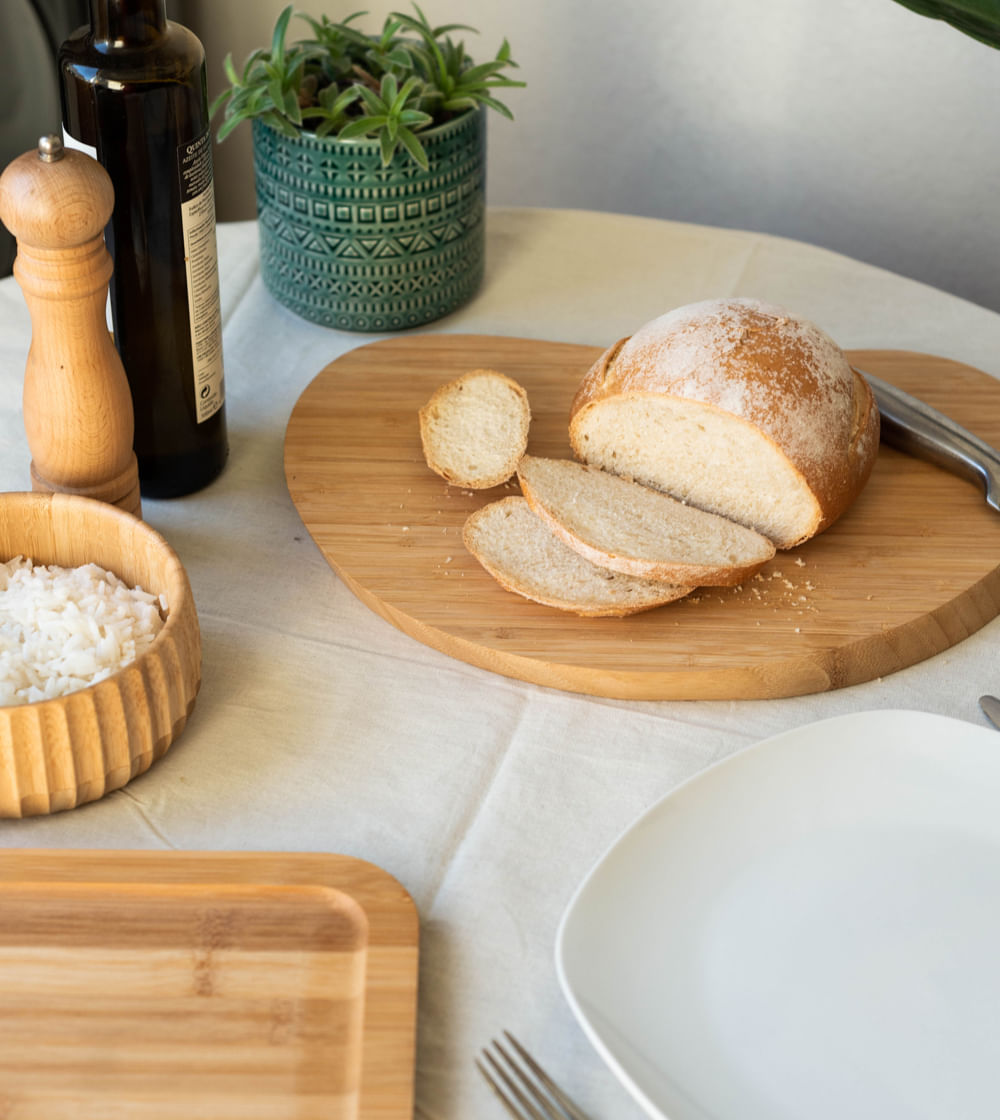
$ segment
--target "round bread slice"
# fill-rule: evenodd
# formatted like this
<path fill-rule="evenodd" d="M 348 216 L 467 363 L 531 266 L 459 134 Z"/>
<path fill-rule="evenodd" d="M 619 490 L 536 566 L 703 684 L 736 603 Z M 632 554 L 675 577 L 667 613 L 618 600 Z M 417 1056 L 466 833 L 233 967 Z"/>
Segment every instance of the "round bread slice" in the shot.
<path fill-rule="evenodd" d="M 521 460 L 517 473 L 523 494 L 533 510 L 558 537 L 592 563 L 634 576 L 682 585 L 733 586 L 743 582 L 776 554 L 772 542 L 755 531 L 730 520 L 678 502 L 667 495 L 611 473 L 573 461 L 525 456 Z"/>
<path fill-rule="evenodd" d="M 683 597 L 693 589 L 640 579 L 595 566 L 556 537 L 522 497 L 509 497 L 483 507 L 468 518 L 463 529 L 463 540 L 467 549 L 504 588 L 541 604 L 589 617 L 620 617 L 651 609 Z"/>
<path fill-rule="evenodd" d="M 531 416 L 527 393 L 516 381 L 494 370 L 476 369 L 439 388 L 418 412 L 424 455 L 429 467 L 452 484 L 471 489 L 487 489 L 501 484 L 511 478 L 526 447 Z"/>
<path fill-rule="evenodd" d="M 879 414 L 870 388 L 832 339 L 815 325 L 782 308 L 751 299 L 710 300 L 681 307 L 649 323 L 605 352 L 585 377 L 571 406 L 570 439 L 575 456 L 586 462 L 666 492 L 683 501 L 754 528 L 782 548 L 790 548 L 826 528 L 850 506 L 865 485 L 876 459 L 879 439 Z"/>

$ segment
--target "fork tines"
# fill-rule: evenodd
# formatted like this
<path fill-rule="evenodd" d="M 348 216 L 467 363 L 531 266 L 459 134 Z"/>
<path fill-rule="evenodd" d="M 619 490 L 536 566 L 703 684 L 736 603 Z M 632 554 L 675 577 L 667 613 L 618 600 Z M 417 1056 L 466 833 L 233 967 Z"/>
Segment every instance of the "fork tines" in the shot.
<path fill-rule="evenodd" d="M 589 1120 L 586 1116 L 509 1031 L 503 1031 L 507 1045 L 496 1039 L 482 1053 L 482 1060 L 477 1059 L 475 1063 L 511 1116 L 519 1120 Z"/>

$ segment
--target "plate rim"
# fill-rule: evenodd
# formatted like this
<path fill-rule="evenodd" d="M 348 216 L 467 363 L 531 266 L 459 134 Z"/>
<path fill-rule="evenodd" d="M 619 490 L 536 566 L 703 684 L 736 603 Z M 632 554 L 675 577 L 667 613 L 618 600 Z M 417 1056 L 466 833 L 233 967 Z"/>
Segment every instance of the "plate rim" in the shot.
<path fill-rule="evenodd" d="M 794 726 L 752 743 L 721 759 L 714 761 L 658 798 L 627 825 L 604 850 L 574 889 L 564 908 L 557 927 L 554 946 L 555 965 L 559 986 L 579 1026 L 611 1071 L 653 1120 L 674 1120 L 643 1089 L 625 1068 L 585 1010 L 568 974 L 565 960 L 566 940 L 579 906 L 608 862 L 625 843 L 672 802 L 690 793 L 691 789 L 713 781 L 718 772 L 737 762 L 782 746 L 820 728 L 827 731 L 837 726 L 895 721 L 903 721 L 926 730 L 932 726 L 962 729 L 962 733 L 985 743 L 998 732 L 986 726 L 956 717 L 918 709 L 886 708 L 843 713 Z"/>

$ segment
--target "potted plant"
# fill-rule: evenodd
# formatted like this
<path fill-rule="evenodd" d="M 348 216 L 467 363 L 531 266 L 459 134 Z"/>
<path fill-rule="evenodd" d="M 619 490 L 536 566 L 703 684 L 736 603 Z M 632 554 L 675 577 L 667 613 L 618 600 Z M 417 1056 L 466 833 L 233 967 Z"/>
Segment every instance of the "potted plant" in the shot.
<path fill-rule="evenodd" d="M 475 30 L 459 24 L 432 27 L 416 3 L 414 15 L 391 12 L 377 35 L 356 28 L 359 12 L 340 22 L 298 14 L 312 30 L 309 38 L 288 41 L 293 7 L 284 8 L 276 23 L 270 48 L 254 50 L 238 73 L 230 56 L 224 61 L 229 87 L 213 102 L 212 113 L 223 110 L 219 141 L 244 120 L 252 121 L 262 276 L 268 289 L 283 304 L 307 319 L 346 330 L 378 331 L 417 326 L 449 313 L 474 295 L 482 279 L 485 241 L 485 111 L 492 108 L 511 118 L 510 110 L 493 96 L 497 89 L 524 85 L 503 73 L 514 64 L 506 39 L 493 60 L 476 65 L 451 33 Z"/>

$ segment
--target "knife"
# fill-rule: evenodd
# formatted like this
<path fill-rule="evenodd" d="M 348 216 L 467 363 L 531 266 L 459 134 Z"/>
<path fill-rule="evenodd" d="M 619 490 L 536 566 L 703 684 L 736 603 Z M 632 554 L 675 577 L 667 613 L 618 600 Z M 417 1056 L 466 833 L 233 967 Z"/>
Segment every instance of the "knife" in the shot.
<path fill-rule="evenodd" d="M 994 510 L 1000 513 L 1000 453 L 946 416 L 917 398 L 871 374 L 858 369 L 872 387 L 881 417 L 881 441 L 906 453 L 930 462 L 981 486 L 984 491 L 987 504 Z"/>
<path fill-rule="evenodd" d="M 996 727 L 1000 729 L 1000 700 L 991 695 L 982 695 L 979 700 L 980 705 L 983 711 Z"/>

